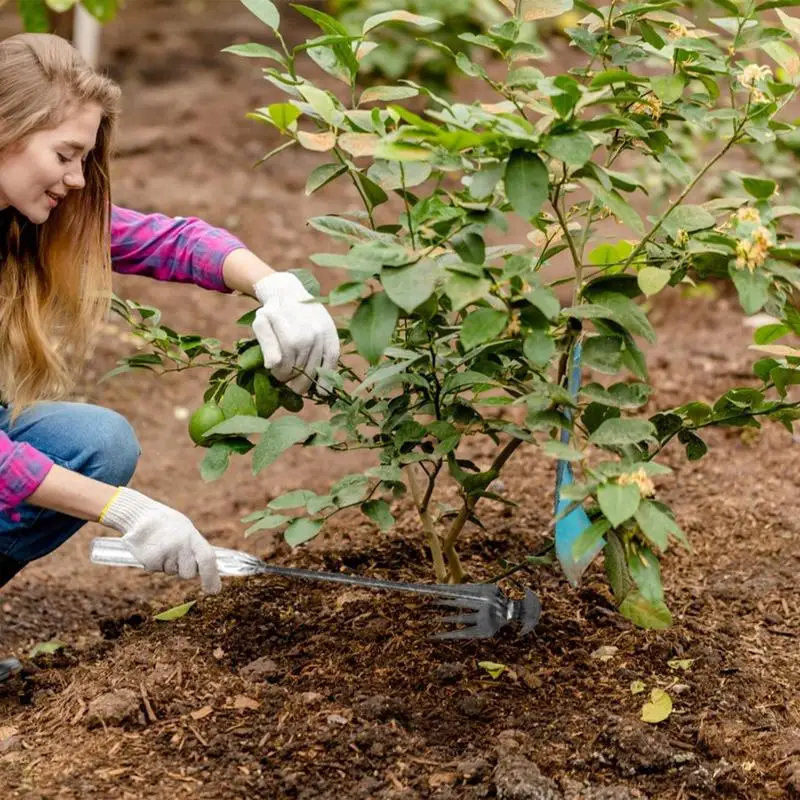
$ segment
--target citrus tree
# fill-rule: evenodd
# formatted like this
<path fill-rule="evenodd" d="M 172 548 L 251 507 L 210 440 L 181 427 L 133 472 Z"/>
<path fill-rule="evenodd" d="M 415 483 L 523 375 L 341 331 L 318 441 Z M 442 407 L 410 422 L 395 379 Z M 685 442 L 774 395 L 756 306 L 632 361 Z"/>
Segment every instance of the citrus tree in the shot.
<path fill-rule="evenodd" d="M 91 16 L 103 23 L 109 22 L 116 14 L 119 4 L 118 0 L 17 0 L 17 5 L 25 30 L 31 32 L 49 32 L 51 28 L 51 15 L 70 11 L 77 5 L 82 5 Z M 1 7 L 7 0 L 0 0 Z"/>
<path fill-rule="evenodd" d="M 338 314 L 345 352 L 359 354 L 363 369 L 347 363 L 322 375 L 332 390 L 313 390 L 306 399 L 331 407 L 328 419 L 310 422 L 277 409 L 299 410 L 304 400 L 273 382 L 251 337 L 227 349 L 215 340 L 179 334 L 161 324 L 159 310 L 117 300 L 117 307 L 149 345 L 117 367 L 162 371 L 201 367 L 211 369 L 205 407 L 192 422 L 193 438 L 209 448 L 201 469 L 206 480 L 222 476 L 233 454 L 248 454 L 258 475 L 291 446 L 372 451 L 379 464 L 340 480 L 324 494 L 295 489 L 247 517 L 248 533 L 279 528 L 293 547 L 309 540 L 341 509 L 358 508 L 382 530 L 394 524 L 388 500 L 410 490 L 439 582 L 464 579 L 457 543 L 467 524 L 479 525 L 483 503 L 514 503 L 493 485 L 523 446 L 558 464 L 560 486 L 554 550 L 566 575 L 573 583 L 600 552 L 619 611 L 640 627 L 666 627 L 671 621 L 661 582 L 660 557 L 674 542 L 689 546 L 675 516 L 658 496 L 658 477 L 670 471 L 658 458 L 669 444 L 680 444 L 690 460 L 706 455 L 705 429 L 722 426 L 758 428 L 768 418 L 791 430 L 800 413 L 790 388 L 800 381 L 800 351 L 779 340 L 800 334 L 800 315 L 790 301 L 800 278 L 800 249 L 785 227 L 800 210 L 783 203 L 775 179 L 730 168 L 729 157 L 746 164 L 749 152 L 796 134 L 787 107 L 798 90 L 800 21 L 782 12 L 783 0 L 716 0 L 709 30 L 676 12 L 676 2 L 611 3 L 601 8 L 576 0 L 583 19 L 568 31 L 576 63 L 563 71 L 518 37 L 523 24 L 567 11 L 573 0 L 501 0 L 507 17 L 468 42 L 495 52 L 504 67 L 490 73 L 459 50 L 435 44 L 488 102 L 453 102 L 410 80 L 358 90 L 360 62 L 382 25 L 406 24 L 424 36 L 438 21 L 399 10 L 370 17 L 356 36 L 335 19 L 309 6 L 292 7 L 319 27 L 320 35 L 294 47 L 285 42 L 279 10 L 268 0 L 242 0 L 276 41 L 232 46 L 226 52 L 263 61 L 263 76 L 285 99 L 253 110 L 250 118 L 277 130 L 286 140 L 264 158 L 298 147 L 321 154 L 304 190 L 309 195 L 336 181 L 351 181 L 364 205 L 360 210 L 340 208 L 307 222 L 337 245 L 310 258 L 317 267 L 341 270 L 346 279 L 323 297 L 310 273 L 301 272 L 307 287 Z M 755 347 L 763 349 L 749 386 L 732 387 L 716 400 L 644 413 L 651 394 L 645 347 L 657 338 L 647 313 L 659 291 L 710 279 L 731 282 L 747 315 L 764 310 L 778 320 L 755 331 Z M 496 446 L 494 458 L 479 466 L 466 455 L 465 444 L 477 436 Z M 445 476 L 458 487 L 457 505 L 437 504 L 438 487 Z M 520 242 L 506 235 L 512 218 L 528 227 Z M 341 86 L 341 92 L 319 86 L 320 69 Z M 559 520 L 581 523 L 559 534 Z M 711 198 L 703 190 L 710 185 L 725 188 Z"/>

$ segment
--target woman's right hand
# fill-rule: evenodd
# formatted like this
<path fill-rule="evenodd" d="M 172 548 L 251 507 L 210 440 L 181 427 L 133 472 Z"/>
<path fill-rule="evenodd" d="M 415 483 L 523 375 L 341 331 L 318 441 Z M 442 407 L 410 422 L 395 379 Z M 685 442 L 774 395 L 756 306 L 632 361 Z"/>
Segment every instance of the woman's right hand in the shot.
<path fill-rule="evenodd" d="M 221 584 L 213 548 L 199 532 L 189 518 L 180 512 L 126 487 L 119 487 L 100 515 L 99 522 L 122 533 L 122 541 L 147 571 L 162 571 L 168 574 L 176 574 L 183 578 L 193 578 L 199 575 L 204 591 L 209 594 L 220 592 Z"/>

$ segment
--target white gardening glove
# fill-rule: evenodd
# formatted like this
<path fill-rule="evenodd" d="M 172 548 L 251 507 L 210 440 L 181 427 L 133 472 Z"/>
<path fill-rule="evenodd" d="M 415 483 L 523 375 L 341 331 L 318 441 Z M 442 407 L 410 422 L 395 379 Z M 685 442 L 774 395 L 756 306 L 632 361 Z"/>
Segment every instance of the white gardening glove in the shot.
<path fill-rule="evenodd" d="M 101 514 L 99 522 L 124 534 L 121 540 L 147 571 L 161 571 L 187 579 L 200 576 L 204 592 L 215 595 L 221 588 L 214 550 L 185 515 L 134 490 L 121 487 Z"/>
<path fill-rule="evenodd" d="M 338 362 L 340 347 L 336 325 L 325 307 L 314 300 L 297 277 L 288 272 L 276 272 L 258 281 L 254 287 L 255 295 L 263 305 L 256 313 L 253 328 L 263 354 L 265 367 L 270 370 L 276 379 L 285 383 L 298 394 L 304 394 L 309 388 L 319 366 L 333 370 Z M 327 387 L 322 380 L 318 387 L 324 392 Z M 307 374 L 298 374 L 298 369 Z"/>

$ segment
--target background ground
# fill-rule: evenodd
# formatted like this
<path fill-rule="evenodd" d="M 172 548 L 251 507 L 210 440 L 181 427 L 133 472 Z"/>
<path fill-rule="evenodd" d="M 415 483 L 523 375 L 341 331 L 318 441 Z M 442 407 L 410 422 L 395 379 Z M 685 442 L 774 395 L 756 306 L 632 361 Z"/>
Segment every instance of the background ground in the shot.
<path fill-rule="evenodd" d="M 545 614 L 536 632 L 524 641 L 508 631 L 489 643 L 434 644 L 424 637 L 436 629 L 435 612 L 425 601 L 269 580 L 228 581 L 221 596 L 202 600 L 178 623 L 155 623 L 151 614 L 197 594 L 196 587 L 162 577 L 89 565 L 87 543 L 104 529 L 90 525 L 53 556 L 29 567 L 0 594 L 0 644 L 23 658 L 35 642 L 58 637 L 70 646 L 52 659 L 27 663 L 26 674 L 0 688 L 0 786 L 13 798 L 295 797 L 300 798 L 635 798 L 786 797 L 800 787 L 800 720 L 798 714 L 800 611 L 795 587 L 800 551 L 795 500 L 797 445 L 777 427 L 752 440 L 721 431 L 710 436 L 711 455 L 691 465 L 677 449 L 667 456 L 676 473 L 658 485 L 692 539 L 695 554 L 673 553 L 664 560 L 665 582 L 676 625 L 666 633 L 637 631 L 614 613 L 597 565 L 580 591 L 569 590 L 556 570 L 542 569 L 525 578 L 542 597 Z M 263 28 L 234 0 L 189 3 L 135 0 L 104 33 L 103 59 L 125 90 L 120 153 L 114 168 L 115 202 L 142 210 L 201 218 L 228 228 L 277 268 L 309 267 L 308 255 L 330 244 L 304 225 L 305 218 L 355 203 L 341 187 L 306 199 L 301 189 L 316 160 L 301 152 L 253 171 L 250 166 L 274 140 L 244 113 L 272 98 L 254 63 L 218 54 L 225 45 L 260 37 Z M 158 380 L 142 373 L 95 383 L 130 346 L 109 333 L 83 380 L 82 398 L 122 411 L 136 427 L 144 452 L 133 486 L 188 513 L 214 544 L 244 547 L 276 561 L 427 581 L 422 537 L 405 504 L 397 504 L 400 526 L 391 536 L 379 535 L 360 522 L 342 522 L 311 549 L 292 554 L 277 538 L 243 541 L 240 518 L 290 488 L 321 489 L 365 462 L 354 457 L 325 461 L 316 453 L 288 452 L 275 468 L 254 479 L 244 458 L 220 482 L 203 484 L 197 470 L 203 453 L 192 446 L 174 409 L 197 406 L 206 382 L 201 374 Z M 725 297 L 699 299 L 677 310 L 667 295 L 653 312 L 661 343 L 654 349 L 652 410 L 699 397 L 712 398 L 733 383 L 747 381 L 750 335 L 736 303 Z M 520 451 L 505 482 L 507 495 L 520 504 L 510 513 L 496 507 L 486 512 L 487 532 L 471 531 L 464 548 L 467 563 L 479 577 L 500 557 L 522 557 L 540 543 L 552 503 L 553 465 Z M 180 286 L 117 276 L 118 293 L 160 306 L 169 325 L 231 340 L 245 333 L 233 323 L 252 302 Z M 676 711 L 657 728 L 638 721 L 644 695 L 630 693 L 635 680 L 671 690 Z M 477 663 L 499 661 L 510 669 L 493 681 Z M 0 14 L 0 36 L 16 31 L 16 17 L 7 10 Z M 692 658 L 687 671 L 668 662 Z"/>

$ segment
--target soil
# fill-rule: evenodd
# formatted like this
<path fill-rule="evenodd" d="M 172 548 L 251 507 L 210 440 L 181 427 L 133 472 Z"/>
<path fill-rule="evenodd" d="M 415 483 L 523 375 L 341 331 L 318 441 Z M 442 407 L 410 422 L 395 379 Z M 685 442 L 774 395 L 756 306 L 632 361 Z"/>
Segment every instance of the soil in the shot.
<path fill-rule="evenodd" d="M 7 798 L 379 798 L 613 799 L 644 798 L 781 798 L 800 793 L 799 606 L 795 589 L 800 553 L 795 499 L 797 446 L 785 431 L 771 426 L 755 437 L 720 431 L 709 434 L 710 456 L 690 464 L 677 448 L 665 455 L 675 474 L 658 481 L 659 495 L 675 509 L 694 550 L 670 552 L 663 560 L 665 586 L 676 624 L 667 632 L 638 631 L 616 614 L 597 563 L 578 590 L 571 589 L 555 567 L 538 567 L 502 584 L 512 593 L 527 584 L 541 597 L 544 612 L 536 631 L 522 639 L 509 627 L 489 641 L 434 642 L 441 610 L 413 596 L 263 578 L 227 579 L 221 595 L 203 599 L 195 586 L 164 577 L 89 565 L 88 544 L 105 529 L 89 525 L 56 553 L 24 570 L 0 595 L 1 649 L 24 659 L 24 672 L 0 687 L 0 783 Z M 345 188 L 303 196 L 305 177 L 318 160 L 303 152 L 250 169 L 276 139 L 243 114 L 271 97 L 252 62 L 218 54 L 229 43 L 260 38 L 262 28 L 235 0 L 184 3 L 137 0 L 104 33 L 103 58 L 124 88 L 125 107 L 114 175 L 116 202 L 143 210 L 198 217 L 230 229 L 277 268 L 308 267 L 308 254 L 330 247 L 303 220 L 356 202 Z M 241 518 L 290 488 L 322 490 L 340 476 L 367 466 L 363 457 L 289 451 L 275 468 L 253 478 L 247 458 L 236 461 L 224 479 L 205 485 L 197 470 L 204 452 L 191 445 L 180 411 L 198 405 L 206 380 L 201 373 L 159 379 L 142 373 L 96 382 L 131 345 L 110 329 L 97 348 L 78 397 L 125 413 L 138 432 L 144 452 L 133 486 L 186 512 L 214 544 L 243 548 L 278 562 L 405 580 L 430 580 L 423 537 L 406 500 L 393 503 L 398 524 L 391 534 L 379 534 L 357 517 L 338 520 L 312 546 L 292 551 L 272 534 L 244 541 Z M 712 399 L 733 384 L 747 384 L 750 332 L 734 299 L 720 293 L 686 302 L 666 293 L 652 312 L 661 339 L 652 351 L 653 411 L 692 399 Z M 474 579 L 498 573 L 501 559 L 518 561 L 541 545 L 552 507 L 553 463 L 520 449 L 503 478 L 504 494 L 519 505 L 485 504 L 482 530 L 470 527 L 460 550 Z M 253 302 L 197 289 L 116 276 L 117 293 L 159 306 L 170 326 L 232 340 L 247 333 L 234 322 Z M 653 688 L 669 689 L 675 710 L 657 726 L 640 721 L 641 708 Z M 188 599 L 198 599 L 187 615 L 172 622 L 155 621 L 153 614 Z M 29 658 L 31 646 L 55 638 L 67 645 L 53 655 Z M 13 32 L 17 20 L 7 9 L 0 17 L 0 36 Z M 479 664 L 484 660 L 506 665 L 495 679 Z M 491 452 L 476 444 L 471 453 L 480 464 Z M 319 270 L 324 289 L 335 277 Z"/>

